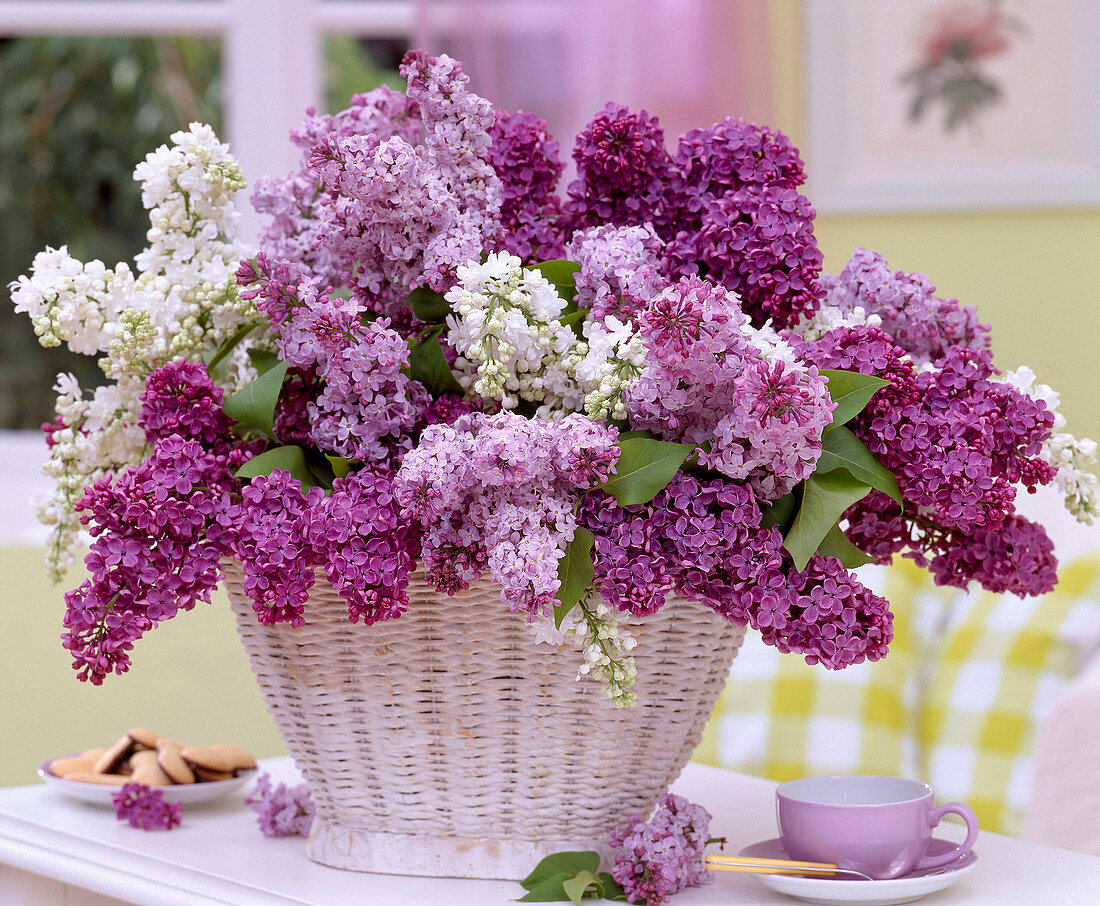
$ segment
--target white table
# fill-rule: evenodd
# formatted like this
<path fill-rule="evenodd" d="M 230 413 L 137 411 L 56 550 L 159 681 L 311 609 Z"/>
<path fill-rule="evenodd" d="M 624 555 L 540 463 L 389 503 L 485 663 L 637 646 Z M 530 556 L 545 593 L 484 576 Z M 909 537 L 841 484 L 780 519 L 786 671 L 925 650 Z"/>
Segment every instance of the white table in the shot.
<path fill-rule="evenodd" d="M 169 832 L 142 832 L 116 820 L 111 809 L 72 801 L 41 784 L 0 790 L 0 902 L 5 905 L 96 906 L 124 903 L 189 906 L 193 904 L 354 906 L 489 906 L 510 904 L 524 892 L 514 882 L 420 878 L 340 871 L 315 864 L 306 857 L 301 838 L 267 839 L 258 832 L 253 814 L 237 798 L 185 811 L 182 826 Z M 928 906 L 1088 904 L 1100 903 L 1100 858 L 1030 843 L 984 832 L 975 847 L 980 858 L 974 870 L 952 887 L 926 898 Z M 713 814 L 712 833 L 728 837 L 727 853 L 776 835 L 772 782 L 697 765 L 689 765 L 672 789 L 707 808 Z M 750 875 L 717 872 L 711 885 L 675 895 L 672 906 L 796 903 L 764 888 Z M 298 782 L 292 762 L 286 758 L 261 763 L 278 781 Z M 959 837 L 960 827 L 944 825 L 943 835 Z"/>

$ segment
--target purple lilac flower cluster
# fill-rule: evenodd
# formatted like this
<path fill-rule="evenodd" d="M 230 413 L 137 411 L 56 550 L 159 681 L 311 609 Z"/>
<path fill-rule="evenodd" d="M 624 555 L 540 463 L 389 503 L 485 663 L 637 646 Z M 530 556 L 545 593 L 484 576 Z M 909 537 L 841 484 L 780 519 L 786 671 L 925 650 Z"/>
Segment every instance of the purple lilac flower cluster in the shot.
<path fill-rule="evenodd" d="M 632 114 L 625 106 L 609 103 L 578 135 L 573 154 L 577 167 L 577 178 L 569 184 L 565 210 L 570 214 L 573 229 L 604 225 L 639 225 L 665 220 L 665 197 L 674 172 L 672 161 L 665 147 L 664 133 L 655 117 L 643 110 Z"/>
<path fill-rule="evenodd" d="M 559 144 L 550 134 L 548 124 L 535 114 L 520 111 L 513 113 L 496 110 L 494 123 L 489 131 L 492 140 L 487 160 L 502 181 L 500 221 L 500 230 L 494 241 L 494 250 L 508 252 L 528 262 L 562 258 L 565 235 L 560 199 L 554 192 L 565 166 L 559 159 Z"/>
<path fill-rule="evenodd" d="M 699 455 L 700 462 L 736 480 L 748 480 L 764 501 L 780 497 L 813 471 L 821 451 L 821 433 L 831 420 L 832 402 L 818 370 L 786 357 L 763 336 L 754 336 L 735 295 L 697 277 L 684 277 L 657 297 L 639 317 L 647 352 L 646 370 L 630 388 L 625 399 L 632 424 L 668 438 L 704 445 Z"/>
<path fill-rule="evenodd" d="M 669 215 L 661 226 L 668 243 L 669 265 L 675 273 L 703 273 L 742 296 L 745 313 L 758 325 L 770 318 L 781 327 L 794 323 L 801 316 L 813 314 L 824 293 L 817 281 L 823 260 L 811 227 L 816 214 L 810 202 L 796 190 L 805 180 L 801 158 L 786 135 L 739 119 L 727 118 L 708 128 L 693 130 L 682 136 L 674 159 L 676 174 L 669 188 Z"/>
<path fill-rule="evenodd" d="M 849 537 L 882 563 L 900 551 L 930 568 L 938 583 L 964 587 L 975 579 L 991 590 L 1040 595 L 1054 586 L 1056 565 L 1052 545 L 1042 528 L 1013 513 L 1017 486 L 1031 490 L 1054 479 L 1055 469 L 1040 456 L 1055 419 L 1044 403 L 999 380 L 988 350 L 987 328 L 978 324 L 973 312 L 933 297 L 931 285 L 921 275 L 889 274 L 881 257 L 859 251 L 834 284 L 830 299 L 842 296 L 844 307 L 862 303 L 881 318 L 882 327 L 856 326 L 835 328 L 814 343 L 788 337 L 801 356 L 823 368 L 846 369 L 880 377 L 890 382 L 848 426 L 896 477 L 906 508 L 877 491 L 857 503 L 846 513 Z"/>
<path fill-rule="evenodd" d="M 369 307 L 386 314 L 400 314 L 407 291 L 424 283 L 439 291 L 449 286 L 458 265 L 478 256 L 499 229 L 501 183 L 488 160 L 494 114 L 488 102 L 468 91 L 461 65 L 447 57 L 430 58 L 421 52 L 409 51 L 400 69 L 409 82 L 407 98 L 417 105 L 424 141 L 415 145 L 398 133 L 385 138 L 371 132 L 344 136 L 330 131 L 313 146 L 308 166 L 321 190 L 316 215 L 320 222 L 316 242 L 327 247 L 340 267 L 341 280 Z"/>
<path fill-rule="evenodd" d="M 650 504 L 622 507 L 607 495 L 587 495 L 582 502 L 579 519 L 596 537 L 593 554 L 597 582 L 607 603 L 642 616 L 658 610 L 672 591 L 707 604 L 732 622 L 752 625 L 766 641 L 783 651 L 803 653 L 807 661 L 835 669 L 884 656 L 893 633 L 888 601 L 868 590 L 834 558 L 814 555 L 804 571 L 798 572 L 783 551 L 780 531 L 762 527 L 758 501 L 746 486 L 718 479 L 702 482 L 690 475 L 680 474 Z"/>
<path fill-rule="evenodd" d="M 257 821 L 262 835 L 270 837 L 308 836 L 315 810 L 307 785 L 303 783 L 291 788 L 282 783 L 272 787 L 270 775 L 265 772 L 258 777 L 250 794 L 244 799 L 244 803 L 250 806 L 257 815 Z"/>
<path fill-rule="evenodd" d="M 938 361 L 951 350 L 961 347 L 987 351 L 990 347 L 989 326 L 980 324 L 974 306 L 960 306 L 956 299 L 943 300 L 935 296 L 935 286 L 922 274 L 912 274 L 901 271 L 891 272 L 882 254 L 858 248 L 838 276 L 823 274 L 820 282 L 826 291 L 828 304 L 847 314 L 859 305 L 867 314 L 880 315 L 882 330 L 918 364 Z"/>
<path fill-rule="evenodd" d="M 581 265 L 576 277 L 577 303 L 590 311 L 592 317 L 601 322 L 610 315 L 624 322 L 634 320 L 668 286 L 661 260 L 664 243 L 659 239 L 650 224 L 640 226 L 624 226 L 603 225 L 574 233 L 566 252 L 570 259 Z"/>
<path fill-rule="evenodd" d="M 364 309 L 354 300 L 335 296 L 306 273 L 301 265 L 286 261 L 273 262 L 261 252 L 255 262 L 245 261 L 238 270 L 237 280 L 246 287 L 243 295 L 268 316 L 280 356 L 293 369 L 300 383 L 305 380 L 322 389 L 302 400 L 309 439 L 324 449 L 361 461 L 384 461 L 391 456 L 395 446 L 408 445 L 408 434 L 430 402 L 422 387 L 402 372 L 410 356 L 406 340 L 389 326 L 388 318 L 364 321 Z M 280 429 L 294 437 L 303 434 L 302 407 L 281 410 Z"/>
<path fill-rule="evenodd" d="M 181 824 L 181 807 L 178 802 L 172 803 L 164 800 L 162 790 L 136 783 L 127 783 L 111 796 L 118 820 L 126 820 L 130 826 L 148 831 L 159 829 L 169 830 Z"/>
<path fill-rule="evenodd" d="M 240 501 L 228 509 L 224 521 L 231 527 L 229 551 L 244 565 L 245 589 L 262 624 L 271 625 L 282 621 L 301 626 L 305 619 L 305 605 L 319 567 L 348 603 L 349 617 L 355 623 L 361 618 L 367 624 L 398 617 L 408 606 L 407 588 L 418 548 L 416 530 L 401 519 L 394 492 L 392 475 L 383 468 L 366 466 L 335 481 L 328 496 L 317 486 L 303 492 L 300 482 L 281 469 L 254 478 L 242 488 Z"/>
<path fill-rule="evenodd" d="M 659 800 L 653 817 L 647 822 L 635 815 L 628 825 L 611 833 L 609 843 L 617 851 L 611 873 L 616 882 L 622 887 L 629 902 L 654 906 L 666 903 L 668 897 L 689 887 L 701 886 L 709 882 L 710 877 L 704 862 L 704 849 L 709 840 L 710 814 L 703 808 L 675 794 L 667 794 Z"/>
<path fill-rule="evenodd" d="M 559 420 L 531 420 L 504 411 L 495 415 L 475 413 L 460 417 L 453 425 L 433 425 L 424 430 L 417 448 L 406 455 L 395 485 L 399 500 L 423 528 L 421 554 L 431 582 L 444 592 L 455 593 L 486 572 L 502 587 L 501 598 L 513 610 L 534 616 L 549 614 L 559 587 L 557 563 L 575 528 L 574 502 L 578 491 L 594 487 L 610 475 L 618 458 L 617 431 L 575 414 Z"/>

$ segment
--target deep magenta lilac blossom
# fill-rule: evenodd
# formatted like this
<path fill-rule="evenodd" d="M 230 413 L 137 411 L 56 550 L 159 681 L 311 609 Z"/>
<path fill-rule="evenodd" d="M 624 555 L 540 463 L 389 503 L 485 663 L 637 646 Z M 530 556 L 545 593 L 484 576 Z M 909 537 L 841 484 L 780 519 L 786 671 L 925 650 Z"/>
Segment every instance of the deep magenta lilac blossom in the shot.
<path fill-rule="evenodd" d="M 227 538 L 218 523 L 230 506 L 231 478 L 223 459 L 203 449 L 199 442 L 172 435 L 157 442 L 149 459 L 122 472 L 114 481 L 109 475 L 87 488 L 76 508 L 93 539 L 85 563 L 91 576 L 67 595 L 62 645 L 71 652 L 79 677 L 98 685 L 112 672 L 123 673 L 129 668 L 133 642 L 151 628 L 202 601 L 207 602 L 220 577 L 219 560 L 228 550 Z"/>
<path fill-rule="evenodd" d="M 496 110 L 494 123 L 489 130 L 492 142 L 487 155 L 488 161 L 500 179 L 502 187 L 500 229 L 494 240 L 494 250 L 514 254 L 526 263 L 562 258 L 565 235 L 560 198 L 554 193 L 564 167 L 559 157 L 559 143 L 551 136 L 547 122 L 534 114 L 521 111 L 513 113 Z"/>
<path fill-rule="evenodd" d="M 680 233 L 668 245 L 669 264 L 675 273 L 700 273 L 740 295 L 744 312 L 758 326 L 770 320 L 780 328 L 794 323 L 801 317 L 814 314 L 825 295 L 818 281 L 823 258 L 811 227 L 816 213 L 809 201 L 794 189 L 776 186 L 745 188 L 717 199 L 704 212 L 698 232 Z"/>
<path fill-rule="evenodd" d="M 162 790 L 136 783 L 127 783 L 111 796 L 118 820 L 126 820 L 130 826 L 148 831 L 159 829 L 168 830 L 181 825 L 181 803 L 166 801 Z"/>
<path fill-rule="evenodd" d="M 621 507 L 608 495 L 590 494 L 583 499 L 578 519 L 595 534 L 593 557 L 597 584 L 607 604 L 640 616 L 659 610 L 671 592 L 707 604 L 732 623 L 753 626 L 769 645 L 803 654 L 809 662 L 835 669 L 884 656 L 892 634 L 892 619 L 886 600 L 870 592 L 834 558 L 814 557 L 803 572 L 797 572 L 783 549 L 780 531 L 762 527 L 758 501 L 745 485 L 719 480 L 702 481 L 681 473 L 647 505 Z"/>
<path fill-rule="evenodd" d="M 1032 488 L 1052 481 L 1055 471 L 1038 456 L 1054 422 L 1044 403 L 997 379 L 988 351 L 963 343 L 953 346 L 938 360 L 938 367 L 917 370 L 911 358 L 877 327 L 848 327 L 831 331 L 815 344 L 793 343 L 802 355 L 824 368 L 842 368 L 880 376 L 891 382 L 849 426 L 896 478 L 906 504 L 905 515 L 885 495 L 870 495 L 848 512 L 849 535 L 870 554 L 884 561 L 901 551 L 930 566 L 937 582 L 964 587 L 973 579 L 994 590 L 1033 594 L 1049 590 L 1054 584 L 1054 559 L 1041 527 L 1019 522 L 1013 511 L 1017 485 Z M 1019 548 L 1021 555 L 1013 567 L 1012 552 Z"/>
<path fill-rule="evenodd" d="M 610 103 L 578 134 L 573 153 L 578 175 L 568 186 L 568 197 L 564 206 L 571 219 L 572 229 L 579 229 L 607 224 L 640 226 L 661 221 L 665 215 L 667 187 L 674 173 L 672 161 L 665 147 L 664 135 L 657 118 L 643 110 L 633 113 L 623 106 Z"/>

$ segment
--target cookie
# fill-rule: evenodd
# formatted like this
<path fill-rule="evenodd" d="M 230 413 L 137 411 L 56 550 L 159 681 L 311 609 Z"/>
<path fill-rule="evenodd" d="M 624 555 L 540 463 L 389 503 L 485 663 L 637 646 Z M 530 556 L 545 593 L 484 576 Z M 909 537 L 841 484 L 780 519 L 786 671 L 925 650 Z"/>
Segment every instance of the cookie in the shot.
<path fill-rule="evenodd" d="M 193 765 L 193 769 L 198 782 L 213 782 L 233 779 L 237 774 L 232 771 L 216 771 Z"/>
<path fill-rule="evenodd" d="M 92 772 L 97 762 L 106 750 L 101 748 L 87 750 L 77 755 L 57 757 L 50 764 L 50 771 L 54 776 L 65 777 L 72 772 Z"/>
<path fill-rule="evenodd" d="M 105 785 L 121 786 L 131 781 L 130 777 L 125 775 L 108 773 L 102 773 L 86 771 L 78 771 L 66 775 L 64 779 L 72 781 Z"/>
<path fill-rule="evenodd" d="M 181 755 L 182 745 L 177 742 L 162 737 L 156 743 L 157 762 L 161 769 L 175 784 L 193 784 L 196 780 L 194 772 Z"/>
<path fill-rule="evenodd" d="M 157 741 L 162 738 L 163 735 L 144 727 L 133 727 L 126 732 L 129 738 L 137 745 L 146 749 L 155 749 Z"/>
<path fill-rule="evenodd" d="M 128 734 L 122 737 L 111 747 L 104 752 L 96 762 L 92 769 L 95 773 L 104 774 L 116 774 L 119 768 L 135 749 L 135 743 Z"/>
<path fill-rule="evenodd" d="M 251 753 L 241 747 L 229 744 L 220 744 L 206 747 L 194 746 L 185 746 L 182 750 L 182 757 L 192 765 L 209 770 L 224 772 L 231 772 L 250 769 L 256 766 L 255 758 Z"/>
<path fill-rule="evenodd" d="M 158 754 L 155 750 L 145 749 L 133 754 L 130 758 L 130 765 L 132 770 L 131 781 L 149 786 L 160 786 L 172 784 L 172 780 L 160 766 L 158 762 Z"/>

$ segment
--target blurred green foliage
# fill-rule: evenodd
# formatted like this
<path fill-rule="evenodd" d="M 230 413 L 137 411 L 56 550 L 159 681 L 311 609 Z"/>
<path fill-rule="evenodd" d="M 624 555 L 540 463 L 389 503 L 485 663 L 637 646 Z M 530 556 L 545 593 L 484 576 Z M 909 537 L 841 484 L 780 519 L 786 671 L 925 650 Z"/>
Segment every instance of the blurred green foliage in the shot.
<path fill-rule="evenodd" d="M 146 39 L 49 37 L 0 40 L 0 223 L 4 224 L 0 259 L 0 428 L 34 428 L 53 417 L 53 384 L 58 371 L 73 371 L 87 388 L 102 379 L 94 360 L 60 349 L 42 350 L 25 315 L 14 313 L 5 287 L 21 274 L 28 273 L 34 255 L 47 246 L 65 245 L 81 260 L 100 259 L 110 266 L 133 257 L 143 246 L 148 223 L 132 173 L 135 164 L 173 133 L 197 119 L 221 131 L 220 49 L 217 40 L 191 37 Z M 362 42 L 350 36 L 329 36 L 325 42 L 328 109 L 343 109 L 352 93 L 369 90 L 384 81 L 400 86 L 395 67 L 404 49 L 399 42 Z"/>

